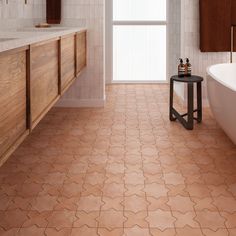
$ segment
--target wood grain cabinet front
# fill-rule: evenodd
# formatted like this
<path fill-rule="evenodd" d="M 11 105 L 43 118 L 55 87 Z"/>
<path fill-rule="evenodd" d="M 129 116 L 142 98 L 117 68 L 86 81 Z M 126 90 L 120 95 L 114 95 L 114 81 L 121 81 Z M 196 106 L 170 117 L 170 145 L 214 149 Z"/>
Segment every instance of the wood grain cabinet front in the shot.
<path fill-rule="evenodd" d="M 77 77 L 81 72 L 82 70 L 86 65 L 86 41 L 87 35 L 86 31 L 82 31 L 82 32 L 77 33 L 76 38 L 76 73 Z"/>
<path fill-rule="evenodd" d="M 76 62 L 75 39 L 75 34 L 71 34 L 73 35 L 66 36 L 61 38 L 60 45 L 61 56 L 60 54 L 61 67 L 60 65 L 61 72 L 60 74 L 61 80 L 60 84 L 61 88 L 60 91 L 62 95 L 71 84 L 74 81 L 76 73 L 75 72 Z"/>
<path fill-rule="evenodd" d="M 30 98 L 31 122 L 31 128 L 34 128 L 55 103 L 59 97 L 59 40 L 55 40 L 36 44 L 31 46 L 30 53 L 31 68 L 30 89 Z"/>
<path fill-rule="evenodd" d="M 234 26 L 236 33 L 236 27 L 235 29 L 236 21 L 236 0 L 199 0 L 200 5 L 199 10 L 200 8 L 200 50 L 203 52 L 227 52 L 231 51 L 231 26 Z M 234 37 L 234 51 L 236 51 L 236 37 Z"/>
<path fill-rule="evenodd" d="M 27 134 L 27 97 L 26 99 L 27 91 L 26 92 L 27 84 L 27 71 L 26 67 L 27 59 L 27 53 L 26 48 L 21 48 L 23 49 L 19 49 L 6 52 L 0 54 L 0 109 L 0 158 L 0 164 L 11 154 L 18 145 L 20 140 Z"/>
<path fill-rule="evenodd" d="M 30 45 L 12 50 L 0 53 L 0 144 L 0 166 L 5 162 L 10 155 L 24 139 L 36 126 L 58 100 L 63 93 L 67 90 L 86 65 L 86 31 L 82 31 L 78 33 L 74 33 Z"/>

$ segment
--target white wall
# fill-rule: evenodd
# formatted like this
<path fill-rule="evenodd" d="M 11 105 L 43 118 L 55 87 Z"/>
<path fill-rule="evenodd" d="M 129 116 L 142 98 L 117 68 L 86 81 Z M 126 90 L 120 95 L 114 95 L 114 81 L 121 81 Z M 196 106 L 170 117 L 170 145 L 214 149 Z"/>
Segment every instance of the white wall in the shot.
<path fill-rule="evenodd" d="M 42 19 L 45 19 L 45 0 L 28 0 L 27 6 L 25 3 L 25 0 L 8 0 L 8 4 L 6 4 L 7 0 L 0 0 L 0 30 L 9 29 L 13 29 L 26 26 L 32 26 L 42 21 Z"/>
<path fill-rule="evenodd" d="M 87 67 L 80 77 L 79 77 L 75 83 L 67 92 L 59 102 L 56 106 L 67 106 L 71 107 L 90 106 L 103 106 L 105 99 L 105 92 L 104 71 L 103 67 L 104 57 L 103 49 L 104 43 L 104 0 L 62 0 L 62 26 L 74 26 L 85 27 L 88 29 L 87 40 L 88 44 L 87 47 L 88 51 L 87 54 Z"/>
<path fill-rule="evenodd" d="M 219 63 L 224 63 L 229 62 L 230 58 L 230 53 L 201 53 L 199 47 L 200 43 L 200 36 L 199 31 L 200 33 L 199 22 L 199 0 L 177 0 L 182 3 L 181 10 L 181 57 L 185 58 L 188 57 L 190 58 L 193 70 L 193 73 L 204 77 L 205 80 L 203 88 L 204 90 L 203 98 L 204 100 L 204 104 L 207 105 L 206 82 L 206 68 L 211 65 Z M 176 91 L 180 97 L 186 97 L 186 89 L 181 88 L 181 86 L 178 86 Z"/>
<path fill-rule="evenodd" d="M 167 73 L 169 79 L 172 75 L 173 75 L 177 74 L 178 70 L 179 59 L 181 56 L 181 0 L 169 0 L 168 5 L 168 29 L 169 27 L 168 36 L 168 58 Z M 184 101 L 184 97 L 185 93 L 184 88 L 181 84 L 175 83 L 175 90 L 179 97 Z"/>
<path fill-rule="evenodd" d="M 181 52 L 181 4 L 180 0 L 169 0 L 168 5 L 168 54 L 167 75 L 169 79 L 171 75 L 173 75 L 177 73 L 177 67 L 179 63 L 179 60 Z"/>

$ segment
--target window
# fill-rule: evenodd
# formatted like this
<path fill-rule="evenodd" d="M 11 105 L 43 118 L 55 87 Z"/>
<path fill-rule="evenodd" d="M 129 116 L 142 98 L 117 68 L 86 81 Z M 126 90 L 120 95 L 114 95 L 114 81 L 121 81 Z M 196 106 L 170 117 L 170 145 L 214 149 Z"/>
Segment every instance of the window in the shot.
<path fill-rule="evenodd" d="M 150 81 L 166 81 L 166 4 L 166 0 L 113 0 L 113 19 L 112 23 L 113 39 L 113 81 L 139 81 L 145 82 Z"/>
<path fill-rule="evenodd" d="M 116 21 L 166 21 L 166 0 L 113 0 L 113 20 Z"/>

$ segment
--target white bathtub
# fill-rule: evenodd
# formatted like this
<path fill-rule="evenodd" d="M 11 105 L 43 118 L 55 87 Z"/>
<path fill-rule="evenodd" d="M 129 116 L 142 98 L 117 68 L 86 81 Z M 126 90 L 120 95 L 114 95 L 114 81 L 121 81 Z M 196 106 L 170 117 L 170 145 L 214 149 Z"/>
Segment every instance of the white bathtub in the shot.
<path fill-rule="evenodd" d="M 236 64 L 219 64 L 211 66 L 207 69 L 207 82 L 208 96 L 211 109 L 216 120 L 221 127 L 236 145 Z"/>

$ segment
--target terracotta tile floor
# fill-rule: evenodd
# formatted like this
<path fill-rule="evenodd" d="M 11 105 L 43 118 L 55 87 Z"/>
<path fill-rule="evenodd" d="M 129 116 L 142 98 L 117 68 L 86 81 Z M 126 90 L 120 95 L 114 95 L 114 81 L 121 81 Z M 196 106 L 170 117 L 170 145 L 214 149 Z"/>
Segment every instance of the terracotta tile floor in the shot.
<path fill-rule="evenodd" d="M 107 103 L 105 108 L 83 109 L 53 109 L 31 135 L 0 170 L 0 235 L 45 236 L 65 236 L 69 235 L 84 236 L 224 236 L 236 236 L 236 148 L 217 125 L 208 110 L 204 110 L 204 122 L 200 125 L 195 125 L 194 131 L 187 131 L 177 122 L 170 123 L 168 119 L 168 85 L 115 85 L 107 87 Z"/>

